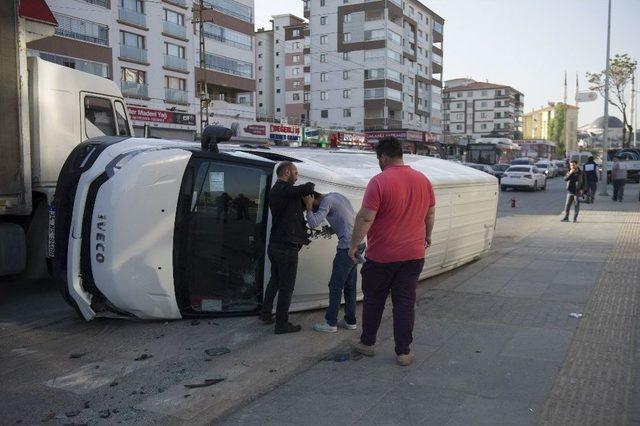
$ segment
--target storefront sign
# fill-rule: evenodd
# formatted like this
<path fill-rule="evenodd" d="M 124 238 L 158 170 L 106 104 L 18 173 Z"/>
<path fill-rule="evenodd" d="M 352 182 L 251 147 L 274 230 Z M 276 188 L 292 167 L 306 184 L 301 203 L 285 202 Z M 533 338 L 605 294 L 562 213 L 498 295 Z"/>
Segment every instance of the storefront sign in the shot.
<path fill-rule="evenodd" d="M 338 132 L 337 137 L 337 141 L 339 145 L 352 146 L 364 146 L 366 143 L 366 137 L 364 133 L 350 132 Z"/>
<path fill-rule="evenodd" d="M 267 138 L 267 128 L 268 124 L 252 121 L 244 120 L 228 117 L 219 117 L 217 116 L 210 119 L 210 125 L 216 125 L 229 128 L 231 130 L 233 137 L 252 139 L 259 139 L 263 141 Z"/>
<path fill-rule="evenodd" d="M 163 110 L 159 110 L 137 107 L 128 107 L 128 111 L 131 119 L 135 121 L 140 121 L 160 123 L 175 124 L 194 126 L 196 125 L 195 115 Z"/>
<path fill-rule="evenodd" d="M 250 124 L 252 125 L 248 125 L 242 130 L 247 133 L 251 135 L 262 136 L 266 136 L 266 125 L 262 125 Z"/>
<path fill-rule="evenodd" d="M 380 139 L 384 137 L 394 137 L 400 140 L 408 141 L 423 142 L 424 140 L 423 132 L 417 131 L 408 130 L 406 131 L 376 131 L 366 132 L 366 141 L 369 143 L 375 143 Z"/>
<path fill-rule="evenodd" d="M 297 126 L 282 124 L 270 124 L 269 139 L 275 140 L 286 141 L 301 141 L 301 128 Z"/>

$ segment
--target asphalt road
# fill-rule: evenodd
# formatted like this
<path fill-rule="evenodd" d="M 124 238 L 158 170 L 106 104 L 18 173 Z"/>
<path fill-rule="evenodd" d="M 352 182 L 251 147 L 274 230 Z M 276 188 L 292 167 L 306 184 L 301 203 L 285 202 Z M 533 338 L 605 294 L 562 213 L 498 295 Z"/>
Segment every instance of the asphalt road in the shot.
<path fill-rule="evenodd" d="M 51 422 L 55 424 L 116 422 L 145 424 L 177 421 L 204 423 L 233 410 L 243 403 L 256 384 L 276 385 L 289 379 L 312 365 L 341 343 L 319 335 L 277 339 L 253 317 L 192 321 L 150 322 L 103 319 L 87 322 L 78 318 L 73 310 L 67 306 L 48 280 L 36 283 L 6 282 L 0 286 L 0 383 L 0 410 L 5 424 Z M 546 192 L 501 192 L 495 249 L 516 244 L 518 240 L 535 231 L 549 215 L 559 215 L 564 203 L 564 187 L 561 177 L 550 181 Z M 207 392 L 191 392 L 184 384 L 195 384 L 224 377 L 225 382 L 206 388 Z M 308 327 L 321 318 L 322 312 L 295 314 L 295 320 Z M 229 348 L 231 355 L 218 357 L 205 354 L 206 349 Z M 427 280 L 433 285 L 447 277 L 443 276 Z M 627 191 L 637 198 L 635 185 Z M 516 208 L 511 208 L 511 197 L 516 199 Z"/>

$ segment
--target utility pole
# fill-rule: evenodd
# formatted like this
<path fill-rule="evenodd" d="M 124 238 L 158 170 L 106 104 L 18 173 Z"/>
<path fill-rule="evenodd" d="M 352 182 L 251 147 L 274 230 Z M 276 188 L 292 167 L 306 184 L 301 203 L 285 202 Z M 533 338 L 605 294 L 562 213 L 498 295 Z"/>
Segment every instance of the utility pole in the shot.
<path fill-rule="evenodd" d="M 200 103 L 200 121 L 201 119 L 200 135 L 209 122 L 209 95 L 207 87 L 205 69 L 206 65 L 205 54 L 204 17 L 203 19 L 204 0 L 199 0 L 198 20 L 199 36 L 199 66 L 201 70 L 202 79 L 198 82 L 198 86 Z"/>
<path fill-rule="evenodd" d="M 635 78 L 635 69 L 632 76 L 631 93 L 631 117 L 632 133 L 633 133 L 632 137 L 633 147 L 636 148 L 637 146 L 637 132 L 636 113 L 637 115 L 636 106 L 636 99 Z"/>
<path fill-rule="evenodd" d="M 608 14 L 607 35 L 606 58 L 605 84 L 604 115 L 603 147 L 602 148 L 602 169 L 600 182 L 601 186 L 599 195 L 604 196 L 608 196 L 607 183 L 607 171 L 604 163 L 608 160 L 607 154 L 609 145 L 608 133 L 609 127 L 609 101 L 610 69 L 610 43 L 611 21 L 611 0 L 608 0 Z"/>

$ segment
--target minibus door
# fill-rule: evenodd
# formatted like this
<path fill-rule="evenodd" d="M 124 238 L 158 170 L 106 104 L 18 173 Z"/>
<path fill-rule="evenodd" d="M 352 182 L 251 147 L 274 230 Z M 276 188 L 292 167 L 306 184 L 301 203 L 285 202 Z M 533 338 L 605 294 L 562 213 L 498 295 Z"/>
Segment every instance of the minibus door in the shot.
<path fill-rule="evenodd" d="M 265 245 L 268 213 L 266 199 L 271 180 L 272 165 L 260 165 L 226 160 L 196 159 L 192 160 L 185 174 L 177 214 L 174 258 L 176 297 L 184 315 L 195 314 L 213 315 L 250 313 L 258 311 L 262 302 L 263 274 L 266 250 Z"/>

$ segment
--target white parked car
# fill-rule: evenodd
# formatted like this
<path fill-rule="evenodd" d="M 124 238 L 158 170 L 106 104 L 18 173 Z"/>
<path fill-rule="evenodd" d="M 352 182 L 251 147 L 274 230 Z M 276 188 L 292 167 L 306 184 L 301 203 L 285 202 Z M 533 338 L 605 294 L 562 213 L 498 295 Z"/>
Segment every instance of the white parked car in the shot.
<path fill-rule="evenodd" d="M 509 188 L 516 189 L 528 189 L 533 191 L 542 190 L 546 190 L 546 176 L 536 166 L 526 165 L 518 165 L 509 167 L 502 177 L 500 184 L 502 191 L 505 191 Z"/>
<path fill-rule="evenodd" d="M 535 164 L 535 167 L 548 178 L 552 178 L 556 176 L 557 176 L 557 169 L 554 164 L 547 161 L 543 162 L 539 162 Z"/>

